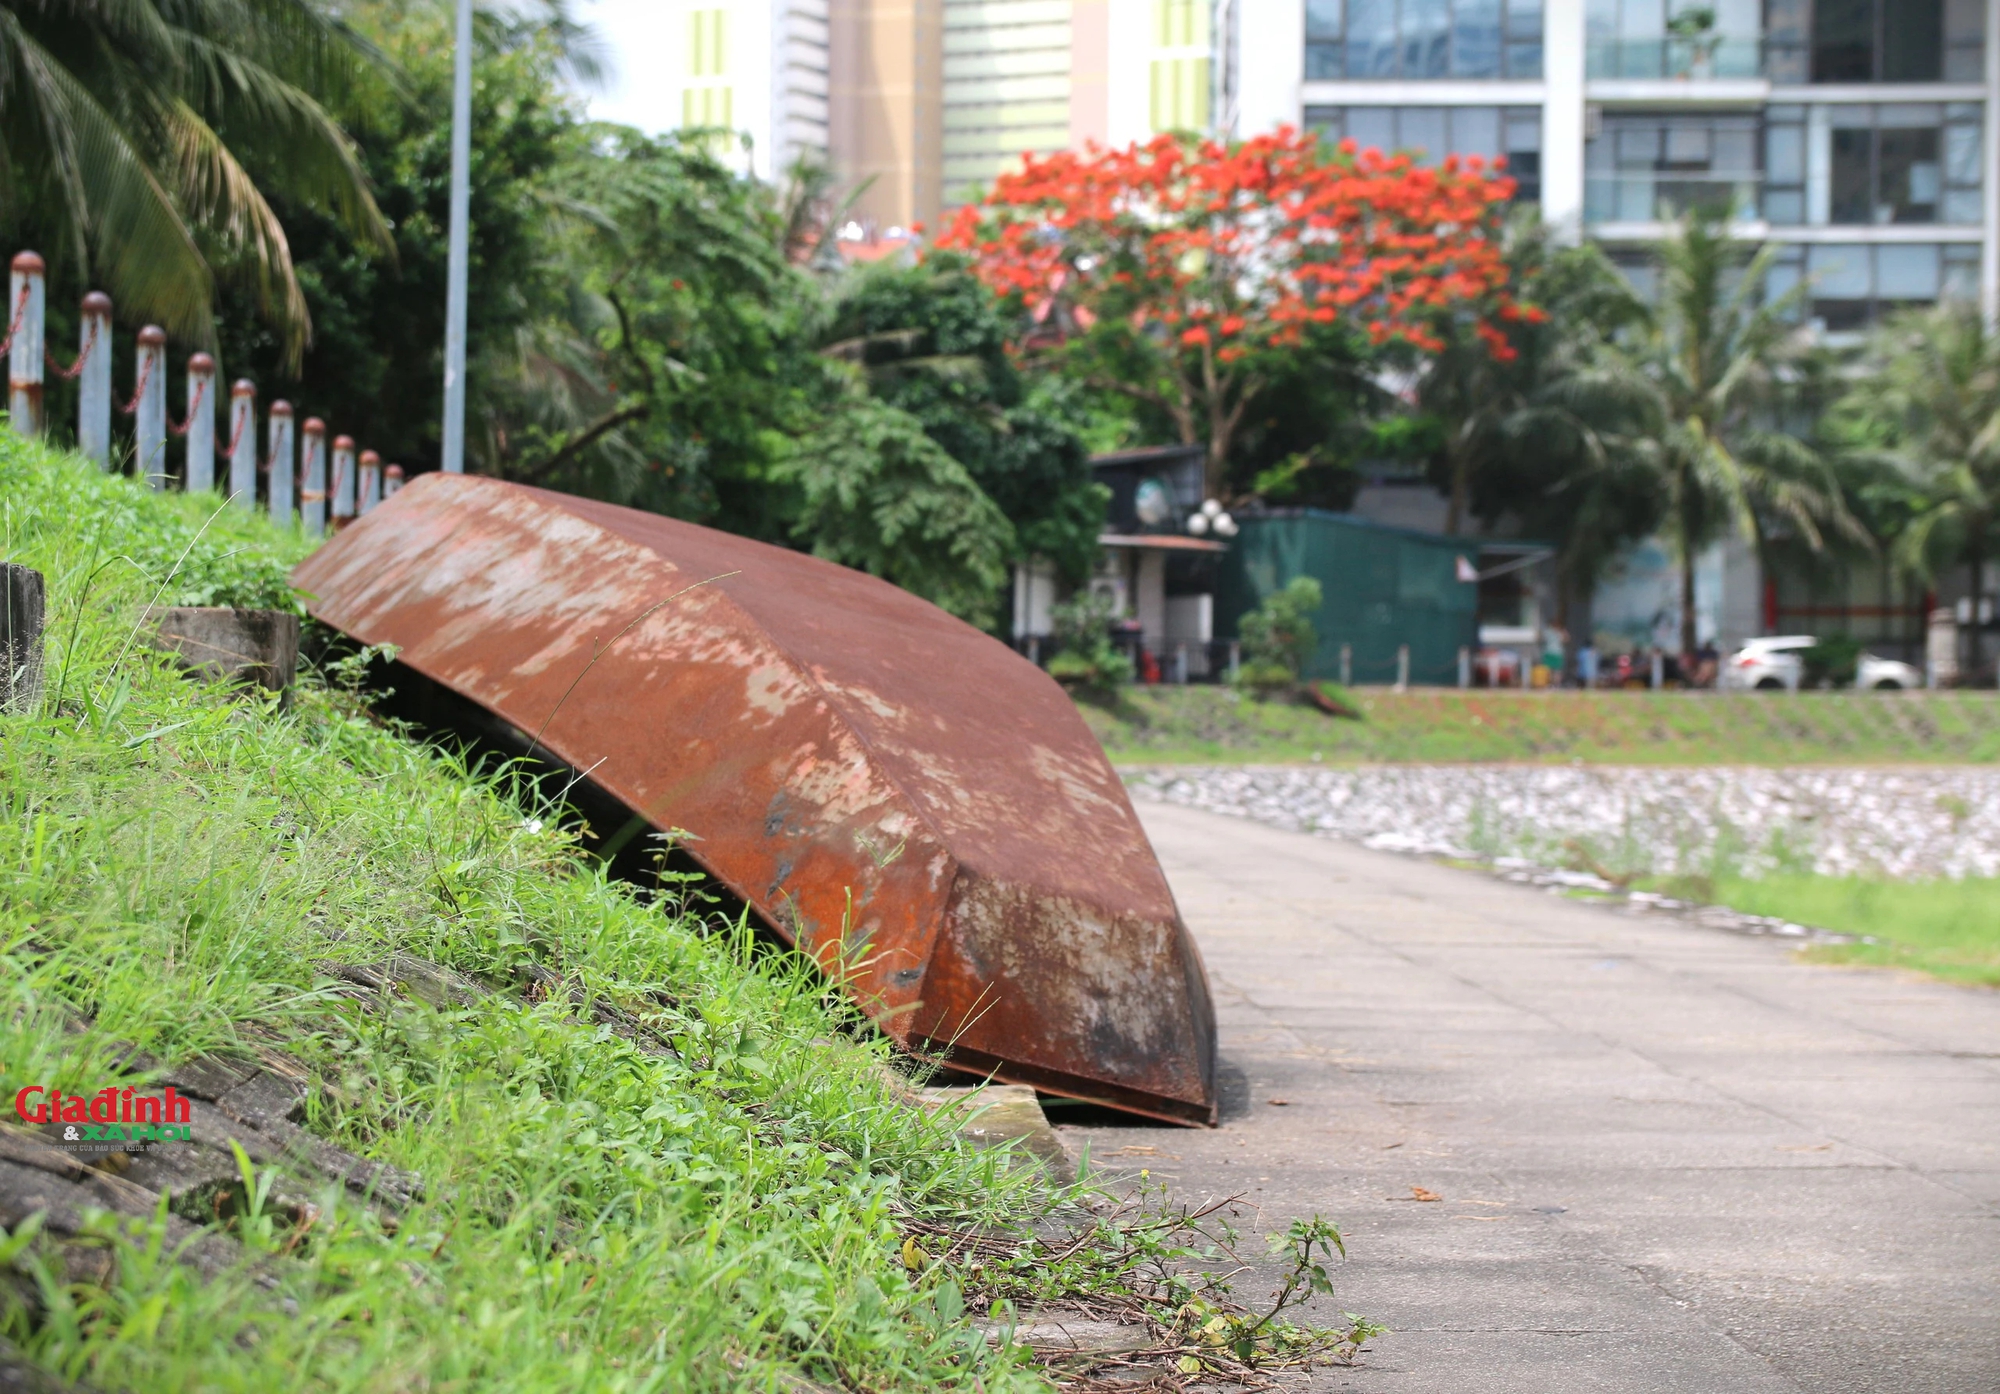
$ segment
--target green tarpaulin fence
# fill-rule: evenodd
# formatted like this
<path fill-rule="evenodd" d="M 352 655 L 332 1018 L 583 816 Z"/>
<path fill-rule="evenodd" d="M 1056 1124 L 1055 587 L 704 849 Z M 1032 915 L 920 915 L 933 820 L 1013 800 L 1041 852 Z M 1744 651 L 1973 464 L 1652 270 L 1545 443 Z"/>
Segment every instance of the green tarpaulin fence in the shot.
<path fill-rule="evenodd" d="M 1339 678 L 1341 646 L 1351 647 L 1351 679 L 1357 683 L 1388 683 L 1396 680 L 1398 647 L 1410 646 L 1410 683 L 1455 684 L 1459 649 L 1477 644 L 1477 584 L 1457 579 L 1457 559 L 1476 560 L 1476 549 L 1465 541 L 1390 527 L 1318 510 L 1300 508 L 1244 518 L 1222 566 L 1216 601 L 1218 633 L 1234 636 L 1239 618 L 1298 575 L 1319 580 L 1325 599 L 1316 621 L 1318 649 L 1306 677 Z"/>

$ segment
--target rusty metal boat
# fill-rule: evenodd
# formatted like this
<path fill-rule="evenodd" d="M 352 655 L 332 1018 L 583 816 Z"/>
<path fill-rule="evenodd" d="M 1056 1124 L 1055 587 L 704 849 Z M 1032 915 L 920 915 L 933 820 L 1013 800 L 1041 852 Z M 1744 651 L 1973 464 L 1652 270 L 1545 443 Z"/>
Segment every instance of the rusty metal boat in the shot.
<path fill-rule="evenodd" d="M 1013 1083 L 1178 1123 L 1214 1123 L 1214 1016 L 1204 968 L 1118 775 L 1059 685 L 1005 645 L 891 584 L 820 559 L 676 520 L 493 479 L 424 475 L 329 541 L 294 572 L 314 616 L 364 643 L 399 645 L 401 662 L 509 724 L 657 827 L 683 836 L 685 850 L 784 938 L 839 975 L 879 1027 L 909 1052 Z"/>

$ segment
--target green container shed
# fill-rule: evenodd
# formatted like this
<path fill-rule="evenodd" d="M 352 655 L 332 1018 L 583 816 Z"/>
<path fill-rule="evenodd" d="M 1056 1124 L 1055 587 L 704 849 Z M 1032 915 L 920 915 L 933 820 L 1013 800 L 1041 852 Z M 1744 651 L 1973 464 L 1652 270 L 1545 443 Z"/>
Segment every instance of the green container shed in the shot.
<path fill-rule="evenodd" d="M 1240 618 L 1297 576 L 1311 576 L 1320 582 L 1325 600 L 1315 622 L 1319 645 L 1306 677 L 1338 678 L 1342 645 L 1351 646 L 1351 677 L 1355 683 L 1393 683 L 1397 676 L 1397 649 L 1406 643 L 1410 650 L 1409 681 L 1414 684 L 1455 684 L 1459 649 L 1477 646 L 1478 585 L 1458 578 L 1458 559 L 1477 560 L 1476 544 L 1461 539 L 1386 526 L 1355 517 L 1313 509 L 1287 509 L 1240 517 L 1240 530 L 1222 563 L 1216 602 L 1218 632 L 1235 636 Z"/>

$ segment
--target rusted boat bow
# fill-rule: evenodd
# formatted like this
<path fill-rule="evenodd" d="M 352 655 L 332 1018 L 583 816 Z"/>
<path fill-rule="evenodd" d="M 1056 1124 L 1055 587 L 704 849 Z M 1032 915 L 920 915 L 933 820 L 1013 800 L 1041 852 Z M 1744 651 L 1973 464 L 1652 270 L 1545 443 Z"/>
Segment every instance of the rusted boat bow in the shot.
<path fill-rule="evenodd" d="M 315 617 L 366 643 L 396 643 L 402 662 L 509 722 L 662 830 L 686 830 L 688 852 L 792 943 L 845 974 L 860 1005 L 905 1049 L 1001 1079 L 1174 1122 L 1214 1123 L 1214 1019 L 1203 966 L 1120 780 L 1060 687 L 1004 645 L 890 584 L 822 560 L 670 519 L 491 479 L 426 474 L 328 542 L 294 573 Z"/>

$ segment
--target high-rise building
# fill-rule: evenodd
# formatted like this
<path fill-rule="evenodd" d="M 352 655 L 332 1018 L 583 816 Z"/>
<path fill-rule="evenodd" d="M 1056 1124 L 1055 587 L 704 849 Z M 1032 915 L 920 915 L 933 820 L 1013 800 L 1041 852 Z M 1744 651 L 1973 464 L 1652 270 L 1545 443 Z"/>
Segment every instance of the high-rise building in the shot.
<path fill-rule="evenodd" d="M 1242 19 L 1233 86 L 1238 132 L 1294 122 L 1381 146 L 1509 157 L 1525 196 L 1537 199 L 1549 223 L 1602 241 L 1642 283 L 1648 272 L 1638 249 L 1661 234 L 1677 209 L 1732 205 L 1745 230 L 1782 247 L 1777 289 L 1811 276 L 1811 316 L 1833 332 L 1856 329 L 1894 305 L 1961 296 L 2000 310 L 2000 182 L 1990 173 L 2000 131 L 2000 2 L 1983 0 L 1721 0 L 1697 7 L 1681 0 L 1238 0 Z"/>
<path fill-rule="evenodd" d="M 744 167 L 761 178 L 774 181 L 801 154 L 824 159 L 829 155 L 829 17 L 827 0 L 667 0 L 674 12 L 666 52 L 647 56 L 677 96 L 681 128 L 733 132 L 745 139 Z"/>
<path fill-rule="evenodd" d="M 1391 149 L 1506 156 L 1521 188 L 1554 226 L 1601 240 L 1643 281 L 1642 248 L 1677 211 L 1698 204 L 1733 205 L 1745 231 L 1780 244 L 1779 288 L 1811 277 L 1812 316 L 1833 332 L 1860 327 L 1892 305 L 1965 295 L 2000 314 L 2000 180 L 1990 176 L 2000 131 L 2000 0 L 1440 0 L 829 0 L 696 0 L 685 9 L 683 52 L 669 56 L 687 125 L 731 126 L 750 135 L 753 168 L 768 176 L 799 150 L 827 150 L 844 177 L 871 181 L 857 208 L 877 231 L 932 223 L 1027 152 L 1130 141 L 1175 128 L 1249 134 L 1289 123 Z"/>

